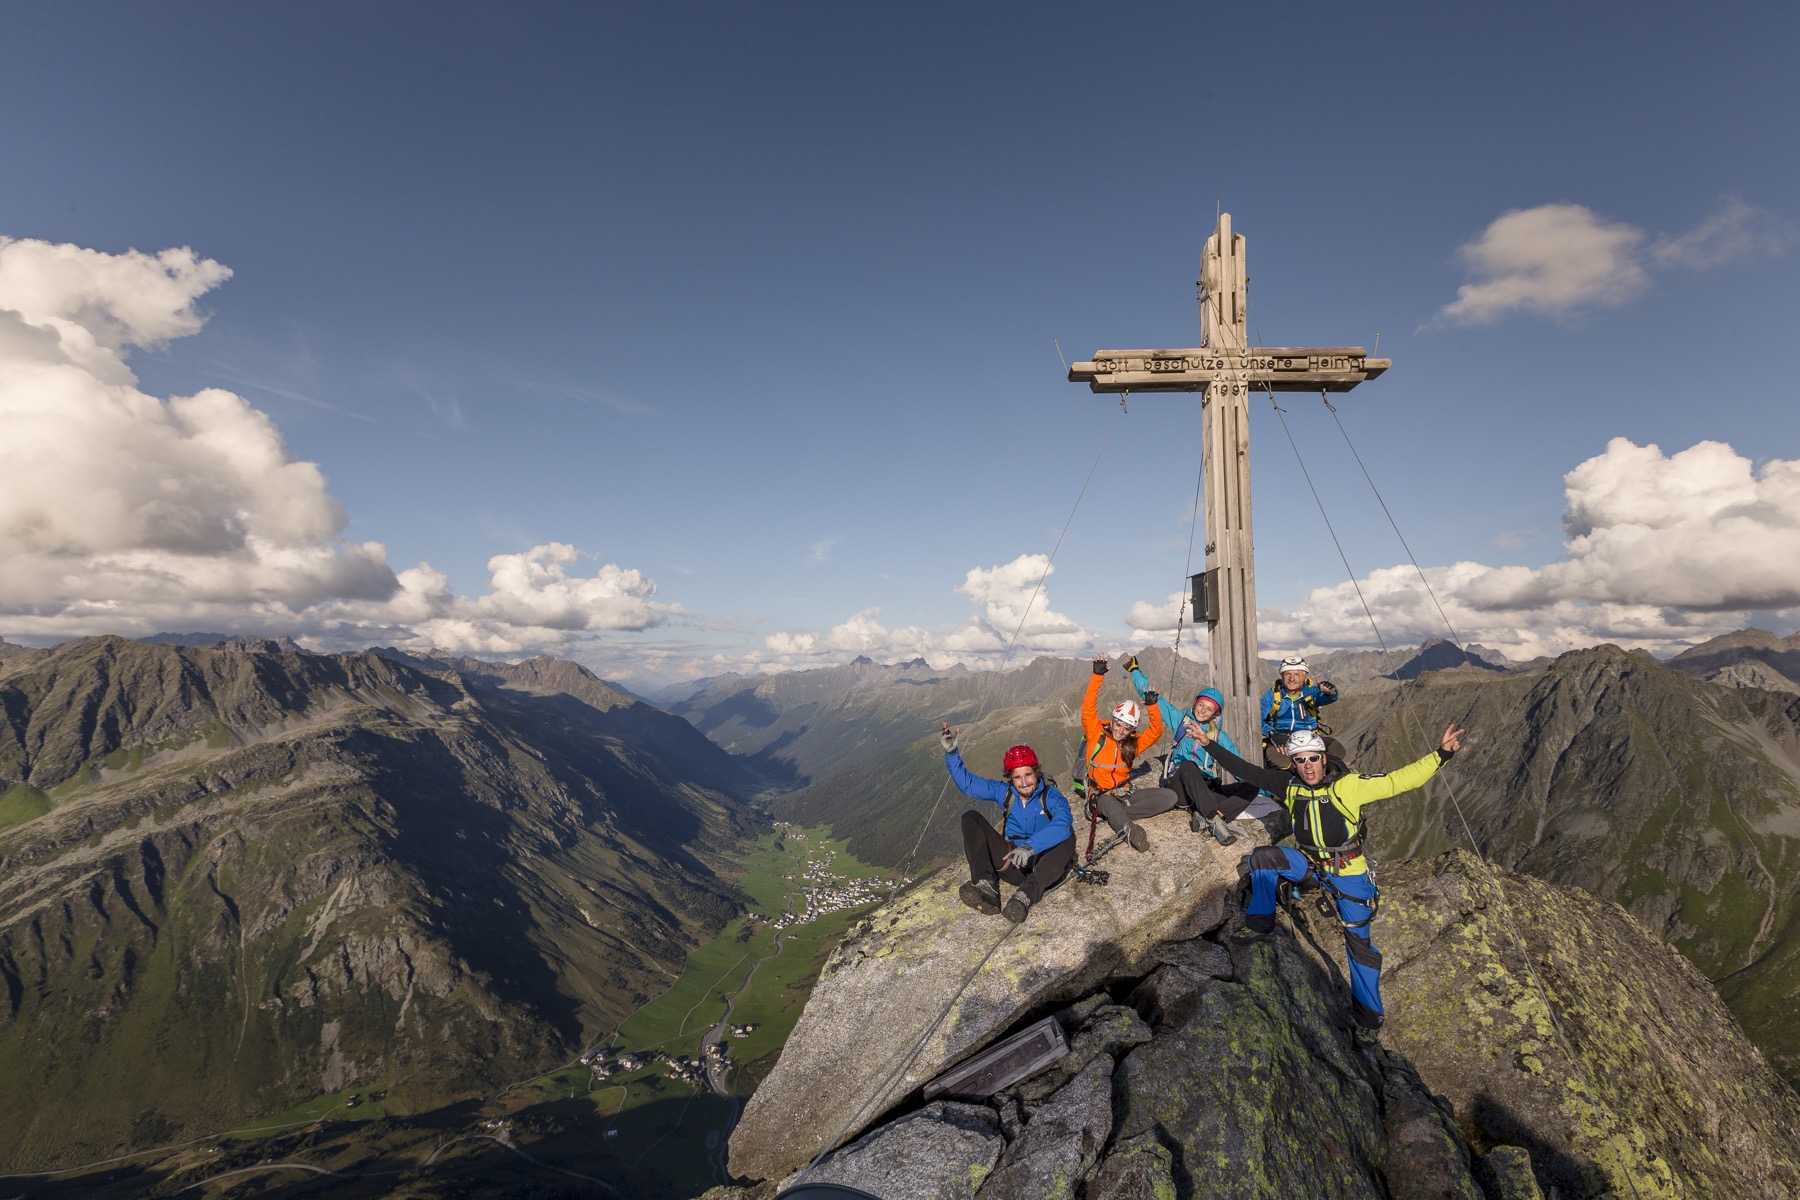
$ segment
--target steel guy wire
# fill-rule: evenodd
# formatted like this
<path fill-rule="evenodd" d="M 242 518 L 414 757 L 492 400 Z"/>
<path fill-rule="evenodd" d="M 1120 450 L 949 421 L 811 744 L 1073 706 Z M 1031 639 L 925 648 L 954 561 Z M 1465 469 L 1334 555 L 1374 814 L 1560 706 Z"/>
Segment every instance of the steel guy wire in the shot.
<path fill-rule="evenodd" d="M 1562 1022 L 1531 957 L 1528 945 L 1513 918 L 1511 907 L 1499 882 L 1490 869 L 1450 779 L 1442 776 L 1433 776 L 1442 779 L 1444 787 L 1475 856 L 1481 872 L 1498 899 L 1500 912 L 1505 923 L 1553 1027 L 1559 1046 L 1589 1095 L 1599 1101 L 1600 1093 L 1595 1087 L 1582 1059 L 1576 1055 L 1568 1039 Z M 1641 1200 L 1641 1194 L 1634 1177 L 1618 1144 L 1618 1134 L 1616 1129 L 1609 1130 L 1607 1141 L 1622 1174 L 1630 1185 L 1633 1195 Z M 1377 639 L 1385 652 L 1387 647 L 1373 614 L 1339 545 L 1339 553 Z M 1398 698 L 1397 707 L 1411 723 L 1415 734 L 1429 743 L 1429 736 L 1419 721 L 1415 706 L 1407 702 L 1403 683 Z M 1331 531 L 1331 522 L 1316 489 L 1312 487 L 1311 478 L 1292 434 L 1288 431 L 1290 445 L 1313 493 L 1314 500 L 1327 527 Z M 1279 406 L 1274 404 L 1273 388 L 1268 388 L 1271 402 L 1279 416 L 1282 412 Z M 1365 470 L 1364 474 L 1379 499 L 1379 490 Z M 1334 543 L 1338 545 L 1335 530 L 1331 532 Z M 1283 416 L 1282 421 L 1283 429 L 1287 432 L 1287 425 Z M 1454 627 L 1449 628 L 1454 640 L 1456 634 Z M 1389 511 L 1383 501 L 1384 512 Z M 1388 516 L 1392 522 L 1391 511 Z M 1428 580 L 1426 585 L 1429 592 Z"/>
<path fill-rule="evenodd" d="M 1070 512 L 1032 592 L 1023 609 L 1004 653 L 994 672 L 1001 670 L 1014 652 L 1031 609 L 1038 597 L 1088 489 L 1121 416 L 1127 412 L 1128 391 L 1121 394 L 1119 407 L 1085 478 Z M 950 780 L 946 777 L 909 854 L 904 861 L 899 873 L 903 878 L 911 867 L 949 787 Z M 994 681 L 994 675 L 990 673 L 988 707 L 992 706 L 992 696 L 997 687 Z"/>

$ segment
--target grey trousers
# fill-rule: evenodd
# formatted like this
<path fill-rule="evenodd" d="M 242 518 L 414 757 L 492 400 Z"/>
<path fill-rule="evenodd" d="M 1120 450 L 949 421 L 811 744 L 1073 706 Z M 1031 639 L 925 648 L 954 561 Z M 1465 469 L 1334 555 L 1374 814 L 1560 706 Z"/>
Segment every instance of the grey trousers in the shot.
<path fill-rule="evenodd" d="M 1153 787 L 1149 788 L 1136 788 L 1123 800 L 1109 792 L 1098 799 L 1098 809 L 1114 832 L 1122 832 L 1131 821 L 1167 812 L 1177 806 L 1180 801 L 1178 794 L 1170 788 Z"/>

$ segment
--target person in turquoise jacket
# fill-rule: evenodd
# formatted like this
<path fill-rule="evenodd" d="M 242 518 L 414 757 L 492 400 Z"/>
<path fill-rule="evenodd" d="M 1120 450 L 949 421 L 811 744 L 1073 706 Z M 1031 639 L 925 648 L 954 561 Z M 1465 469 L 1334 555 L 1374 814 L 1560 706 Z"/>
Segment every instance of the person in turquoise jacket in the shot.
<path fill-rule="evenodd" d="M 1185 712 L 1154 690 L 1133 656 L 1125 664 L 1141 701 L 1158 704 L 1165 724 L 1172 732 L 1174 747 L 1165 767 L 1163 784 L 1176 792 L 1180 806 L 1188 808 L 1190 828 L 1193 832 L 1210 831 L 1223 847 L 1234 844 L 1238 837 L 1226 823 L 1238 817 L 1259 793 L 1257 786 L 1240 781 L 1225 784 L 1207 743 L 1213 740 L 1236 755 L 1238 747 L 1222 725 L 1223 694 L 1210 686 L 1197 693 L 1190 708 Z"/>
<path fill-rule="evenodd" d="M 964 904 L 986 914 L 1001 914 L 1014 923 L 1021 922 L 1049 888 L 1060 882 L 1076 860 L 1072 816 L 1068 801 L 1042 771 L 1037 755 L 1028 745 L 1011 746 L 1003 756 L 1004 779 L 979 778 L 968 771 L 957 748 L 957 733 L 945 722 L 940 737 L 950 778 L 967 797 L 1001 804 L 1001 828 L 998 832 L 985 814 L 972 810 L 962 813 L 961 824 L 970 881 L 960 886 L 959 897 Z M 1002 909 L 998 881 L 1014 885 L 1017 889 Z"/>

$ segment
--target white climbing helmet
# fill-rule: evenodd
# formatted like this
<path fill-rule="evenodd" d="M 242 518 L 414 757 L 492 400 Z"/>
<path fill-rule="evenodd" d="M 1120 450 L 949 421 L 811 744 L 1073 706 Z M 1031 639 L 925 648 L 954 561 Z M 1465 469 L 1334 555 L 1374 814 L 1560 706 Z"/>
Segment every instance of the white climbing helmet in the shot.
<path fill-rule="evenodd" d="M 1290 757 L 1300 753 L 1316 752 L 1322 754 L 1326 752 L 1326 745 L 1322 736 L 1314 730 L 1298 730 L 1291 733 L 1283 751 Z"/>
<path fill-rule="evenodd" d="M 1141 711 L 1139 705 L 1131 701 L 1125 701 L 1115 706 L 1112 712 L 1112 719 L 1122 723 L 1132 730 L 1136 730 L 1140 727 L 1141 717 Z"/>
<path fill-rule="evenodd" d="M 1279 673 L 1284 674 L 1293 671 L 1310 674 L 1309 667 L 1303 657 L 1296 655 L 1291 655 L 1284 658 L 1281 663 Z"/>

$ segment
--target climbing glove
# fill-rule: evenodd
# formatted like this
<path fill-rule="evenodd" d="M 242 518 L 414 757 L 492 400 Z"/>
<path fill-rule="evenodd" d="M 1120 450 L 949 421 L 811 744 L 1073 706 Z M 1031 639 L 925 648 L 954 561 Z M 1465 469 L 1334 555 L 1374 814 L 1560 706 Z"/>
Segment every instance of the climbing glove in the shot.
<path fill-rule="evenodd" d="M 1131 655 L 1125 661 L 1123 665 L 1127 672 L 1139 670 L 1139 663 L 1135 655 Z"/>
<path fill-rule="evenodd" d="M 1103 676 L 1106 674 L 1109 668 L 1109 663 L 1107 659 L 1103 657 L 1098 657 L 1093 661 L 1092 668 L 1094 675 Z"/>
<path fill-rule="evenodd" d="M 1020 870 L 1026 870 L 1033 857 L 1033 852 L 1028 846 L 1016 845 L 1007 853 L 1003 860 L 1004 864 Z"/>
<path fill-rule="evenodd" d="M 1148 706 L 1154 706 L 1158 704 L 1159 698 L 1159 693 L 1152 689 L 1146 691 L 1144 695 L 1144 703 Z"/>

